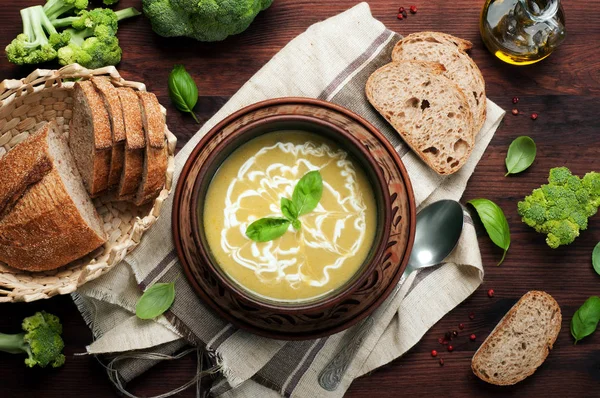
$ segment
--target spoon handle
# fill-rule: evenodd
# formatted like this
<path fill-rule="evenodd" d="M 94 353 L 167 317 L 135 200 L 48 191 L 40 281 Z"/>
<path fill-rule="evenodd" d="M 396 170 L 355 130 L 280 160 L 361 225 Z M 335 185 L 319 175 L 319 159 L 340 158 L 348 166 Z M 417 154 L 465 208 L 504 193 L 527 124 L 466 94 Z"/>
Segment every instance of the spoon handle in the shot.
<path fill-rule="evenodd" d="M 378 322 L 381 315 L 392 303 L 400 290 L 408 274 L 405 272 L 396 286 L 388 299 L 388 303 L 383 311 L 379 311 L 373 315 L 368 317 L 355 327 L 352 335 L 348 343 L 344 345 L 323 369 L 320 373 L 318 378 L 319 384 L 322 388 L 328 391 L 333 391 L 338 388 L 343 378 L 345 373 L 371 330 L 373 325 Z"/>

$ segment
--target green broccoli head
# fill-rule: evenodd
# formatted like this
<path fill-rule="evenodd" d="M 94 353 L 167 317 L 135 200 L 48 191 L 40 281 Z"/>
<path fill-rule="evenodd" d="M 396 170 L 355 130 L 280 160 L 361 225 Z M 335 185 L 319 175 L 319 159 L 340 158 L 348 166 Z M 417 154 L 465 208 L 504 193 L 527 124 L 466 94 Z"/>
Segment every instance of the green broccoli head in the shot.
<path fill-rule="evenodd" d="M 77 12 L 81 10 L 85 10 L 88 6 L 88 0 L 47 0 L 46 4 L 43 7 L 44 11 L 47 16 L 51 21 L 58 18 L 64 14 L 73 12 Z"/>
<path fill-rule="evenodd" d="M 58 317 L 43 311 L 24 319 L 22 323 L 22 328 L 25 333 L 10 335 L 0 333 L 0 351 L 8 352 L 14 354 L 25 353 L 29 356 L 25 360 L 25 364 L 30 367 L 38 366 L 43 367 L 50 365 L 53 367 L 59 367 L 63 365 L 65 361 L 65 356 L 61 353 L 64 347 L 64 343 L 61 337 L 62 331 L 62 326 Z"/>
<path fill-rule="evenodd" d="M 99 26 L 103 26 L 111 30 L 113 35 L 116 34 L 118 27 L 118 22 L 116 13 L 109 9 L 97 8 L 89 11 L 85 10 L 79 13 L 77 19 L 74 20 L 71 25 L 74 29 L 79 30 L 91 29 L 92 30 Z"/>
<path fill-rule="evenodd" d="M 143 0 L 143 10 L 145 14 L 151 21 L 153 30 L 158 34 L 165 37 L 186 36 L 201 41 L 220 41 L 231 35 L 239 34 L 248 28 L 258 13 L 271 5 L 273 0 L 223 0 L 219 1 L 211 0 Z"/>
<path fill-rule="evenodd" d="M 588 228 L 588 218 L 597 212 L 597 208 L 600 203 L 600 173 L 588 173 L 589 177 L 582 179 L 571 174 L 567 167 L 551 168 L 548 179 L 549 183 L 536 189 L 522 201 L 518 203 L 518 212 L 523 222 L 532 227 L 538 232 L 547 234 L 547 244 L 552 248 L 572 243 L 579 235 L 580 231 Z"/>
<path fill-rule="evenodd" d="M 40 63 L 54 60 L 57 56 L 57 49 L 67 44 L 69 40 L 69 35 L 64 33 L 58 33 L 44 12 L 42 6 L 35 6 L 20 10 L 23 26 L 23 33 L 19 34 L 5 49 L 6 54 L 9 61 L 19 65 Z"/>
<path fill-rule="evenodd" d="M 73 63 L 77 63 L 87 68 L 97 68 L 109 65 L 115 65 L 120 62 L 122 53 L 118 39 L 113 35 L 108 34 L 109 28 L 104 27 L 100 27 L 95 30 L 98 35 L 86 38 L 82 41 L 72 41 L 69 45 L 58 50 L 58 60 L 61 65 L 67 65 Z"/>

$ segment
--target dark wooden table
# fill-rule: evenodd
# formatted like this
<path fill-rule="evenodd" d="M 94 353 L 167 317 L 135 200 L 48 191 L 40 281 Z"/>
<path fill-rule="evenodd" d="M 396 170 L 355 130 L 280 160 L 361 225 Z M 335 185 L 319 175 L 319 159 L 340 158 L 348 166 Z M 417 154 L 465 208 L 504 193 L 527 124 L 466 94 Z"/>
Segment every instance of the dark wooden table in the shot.
<path fill-rule="evenodd" d="M 572 314 L 589 296 L 600 294 L 600 276 L 594 273 L 591 264 L 591 251 L 600 238 L 600 215 L 593 218 L 587 231 L 570 246 L 551 251 L 545 244 L 544 238 L 522 223 L 516 211 L 516 202 L 544 182 L 551 167 L 564 165 L 580 176 L 591 170 L 599 171 L 600 123 L 598 113 L 600 101 L 600 3 L 594 0 L 567 1 L 564 5 L 569 37 L 558 51 L 540 64 L 527 67 L 514 67 L 503 64 L 485 50 L 478 33 L 478 19 L 484 0 L 431 1 L 415 0 L 419 12 L 403 21 L 396 20 L 397 7 L 412 4 L 385 0 L 369 1 L 374 16 L 399 33 L 406 34 L 422 30 L 440 30 L 474 41 L 472 55 L 485 76 L 488 97 L 509 111 L 470 181 L 462 200 L 483 197 L 493 200 L 503 208 L 511 228 L 512 244 L 506 260 L 499 268 L 495 266 L 502 253 L 482 233 L 479 242 L 486 273 L 483 285 L 470 297 L 436 324 L 410 352 L 368 376 L 356 380 L 347 393 L 347 397 L 446 396 L 501 396 L 598 397 L 600 392 L 600 331 L 574 346 L 569 327 Z M 168 108 L 168 123 L 182 146 L 199 127 L 190 117 L 178 112 L 170 104 L 167 92 L 167 77 L 174 64 L 182 63 L 195 78 L 201 96 L 196 109 L 202 123 L 208 119 L 261 67 L 285 44 L 312 24 L 338 13 L 356 4 L 357 0 L 318 1 L 314 0 L 277 0 L 269 10 L 261 14 L 245 33 L 220 43 L 205 44 L 182 38 L 164 39 L 152 33 L 148 20 L 142 17 L 123 23 L 118 31 L 124 56 L 118 68 L 125 78 L 144 82 Z M 64 322 L 67 362 L 63 368 L 55 370 L 25 369 L 22 357 L 0 354 L 0 397 L 104 397 L 116 394 L 99 362 L 89 356 L 77 356 L 91 340 L 91 334 L 68 296 L 33 303 L 0 305 L 0 331 L 17 332 L 22 318 L 42 309 L 59 315 Z M 501 317 L 523 293 L 533 289 L 545 290 L 554 296 L 562 308 L 563 318 L 562 330 L 552 353 L 535 375 L 515 386 L 500 388 L 484 384 L 470 372 L 470 358 Z M 190 357 L 175 363 L 159 365 L 128 385 L 131 391 L 140 396 L 156 395 L 182 384 L 193 375 L 196 360 Z M 509 143 L 519 135 L 530 135 L 537 143 L 538 155 L 534 165 L 522 174 L 504 178 L 504 160 Z M 21 31 L 18 9 L 43 0 L 12 1 L 2 0 L 0 4 L 0 47 L 4 46 Z M 0 79 L 23 77 L 34 68 L 10 65 L 3 55 L 0 59 Z M 466 326 L 454 343 L 455 352 L 446 353 L 437 341 L 447 331 L 456 329 L 460 322 Z M 429 355 L 432 349 L 439 350 L 446 363 L 443 368 Z M 517 108 L 525 114 L 515 117 L 511 113 L 513 96 L 521 98 Z M 121 0 L 121 6 L 141 6 L 140 1 Z M 535 122 L 528 117 L 533 111 L 540 115 Z M 471 332 L 477 335 L 477 342 L 469 342 Z M 496 290 L 493 299 L 487 296 L 488 289 Z M 190 390 L 180 396 L 194 396 Z M 472 311 L 476 318 L 471 321 L 468 316 Z"/>

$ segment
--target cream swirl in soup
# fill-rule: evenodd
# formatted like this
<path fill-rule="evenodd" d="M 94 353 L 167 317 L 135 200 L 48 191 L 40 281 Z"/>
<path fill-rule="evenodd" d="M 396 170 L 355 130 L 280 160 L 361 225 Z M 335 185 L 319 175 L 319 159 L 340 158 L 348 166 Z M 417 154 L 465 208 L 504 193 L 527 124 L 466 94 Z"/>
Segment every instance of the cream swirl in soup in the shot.
<path fill-rule="evenodd" d="M 345 284 L 360 268 L 369 253 L 374 239 L 377 209 L 371 186 L 365 174 L 348 154 L 334 143 L 312 133 L 297 131 L 283 131 L 263 135 L 250 141 L 234 151 L 226 160 L 211 181 L 206 197 L 203 215 L 203 224 L 211 253 L 226 275 L 243 288 L 262 298 L 285 302 L 309 300 L 324 296 Z M 301 227 L 297 232 L 291 225 L 283 236 L 268 242 L 256 242 L 249 239 L 245 233 L 248 226 L 255 220 L 266 217 L 283 217 L 280 207 L 281 197 L 291 198 L 295 186 L 302 176 L 313 170 L 319 170 L 323 180 L 323 194 L 316 209 L 300 217 Z"/>

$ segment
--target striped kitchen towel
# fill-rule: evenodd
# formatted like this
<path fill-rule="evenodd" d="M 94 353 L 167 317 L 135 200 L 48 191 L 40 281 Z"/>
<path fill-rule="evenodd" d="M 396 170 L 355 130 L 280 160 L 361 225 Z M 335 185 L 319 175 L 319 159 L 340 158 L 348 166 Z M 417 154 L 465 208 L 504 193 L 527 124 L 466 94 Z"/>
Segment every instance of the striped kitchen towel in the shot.
<path fill-rule="evenodd" d="M 162 216 L 154 227 L 145 234 L 138 248 L 110 273 L 82 287 L 74 296 L 75 302 L 93 331 L 96 340 L 87 348 L 90 354 L 113 353 L 147 349 L 153 351 L 174 352 L 189 344 L 201 347 L 220 369 L 221 375 L 210 390 L 214 396 L 241 397 L 341 397 L 354 379 L 400 356 L 417 343 L 427 330 L 474 291 L 483 281 L 483 270 L 475 231 L 468 214 L 459 245 L 446 261 L 438 266 L 411 273 L 371 317 L 348 330 L 329 337 L 308 341 L 290 342 L 267 339 L 235 328 L 208 310 L 192 291 L 177 260 L 171 237 L 172 194 L 165 203 Z M 368 76 L 379 67 L 389 62 L 391 50 L 400 37 L 373 18 L 367 3 L 361 3 L 348 11 L 316 24 L 290 42 L 244 85 L 230 100 L 187 144 L 176 157 L 176 177 L 194 147 L 205 133 L 224 117 L 245 106 L 265 99 L 288 96 L 300 96 L 318 98 L 339 104 L 359 114 L 378 128 L 398 150 L 412 180 L 417 205 L 421 207 L 439 199 L 460 199 L 468 181 L 505 112 L 488 100 L 486 123 L 478 135 L 470 160 L 458 173 L 445 177 L 437 175 L 410 151 L 398 135 L 370 105 L 365 97 L 364 88 Z M 143 289 L 154 283 L 176 281 L 177 296 L 172 308 L 155 322 L 138 320 L 134 314 L 135 304 Z M 117 369 L 125 382 L 145 371 L 151 363 L 129 359 Z"/>

